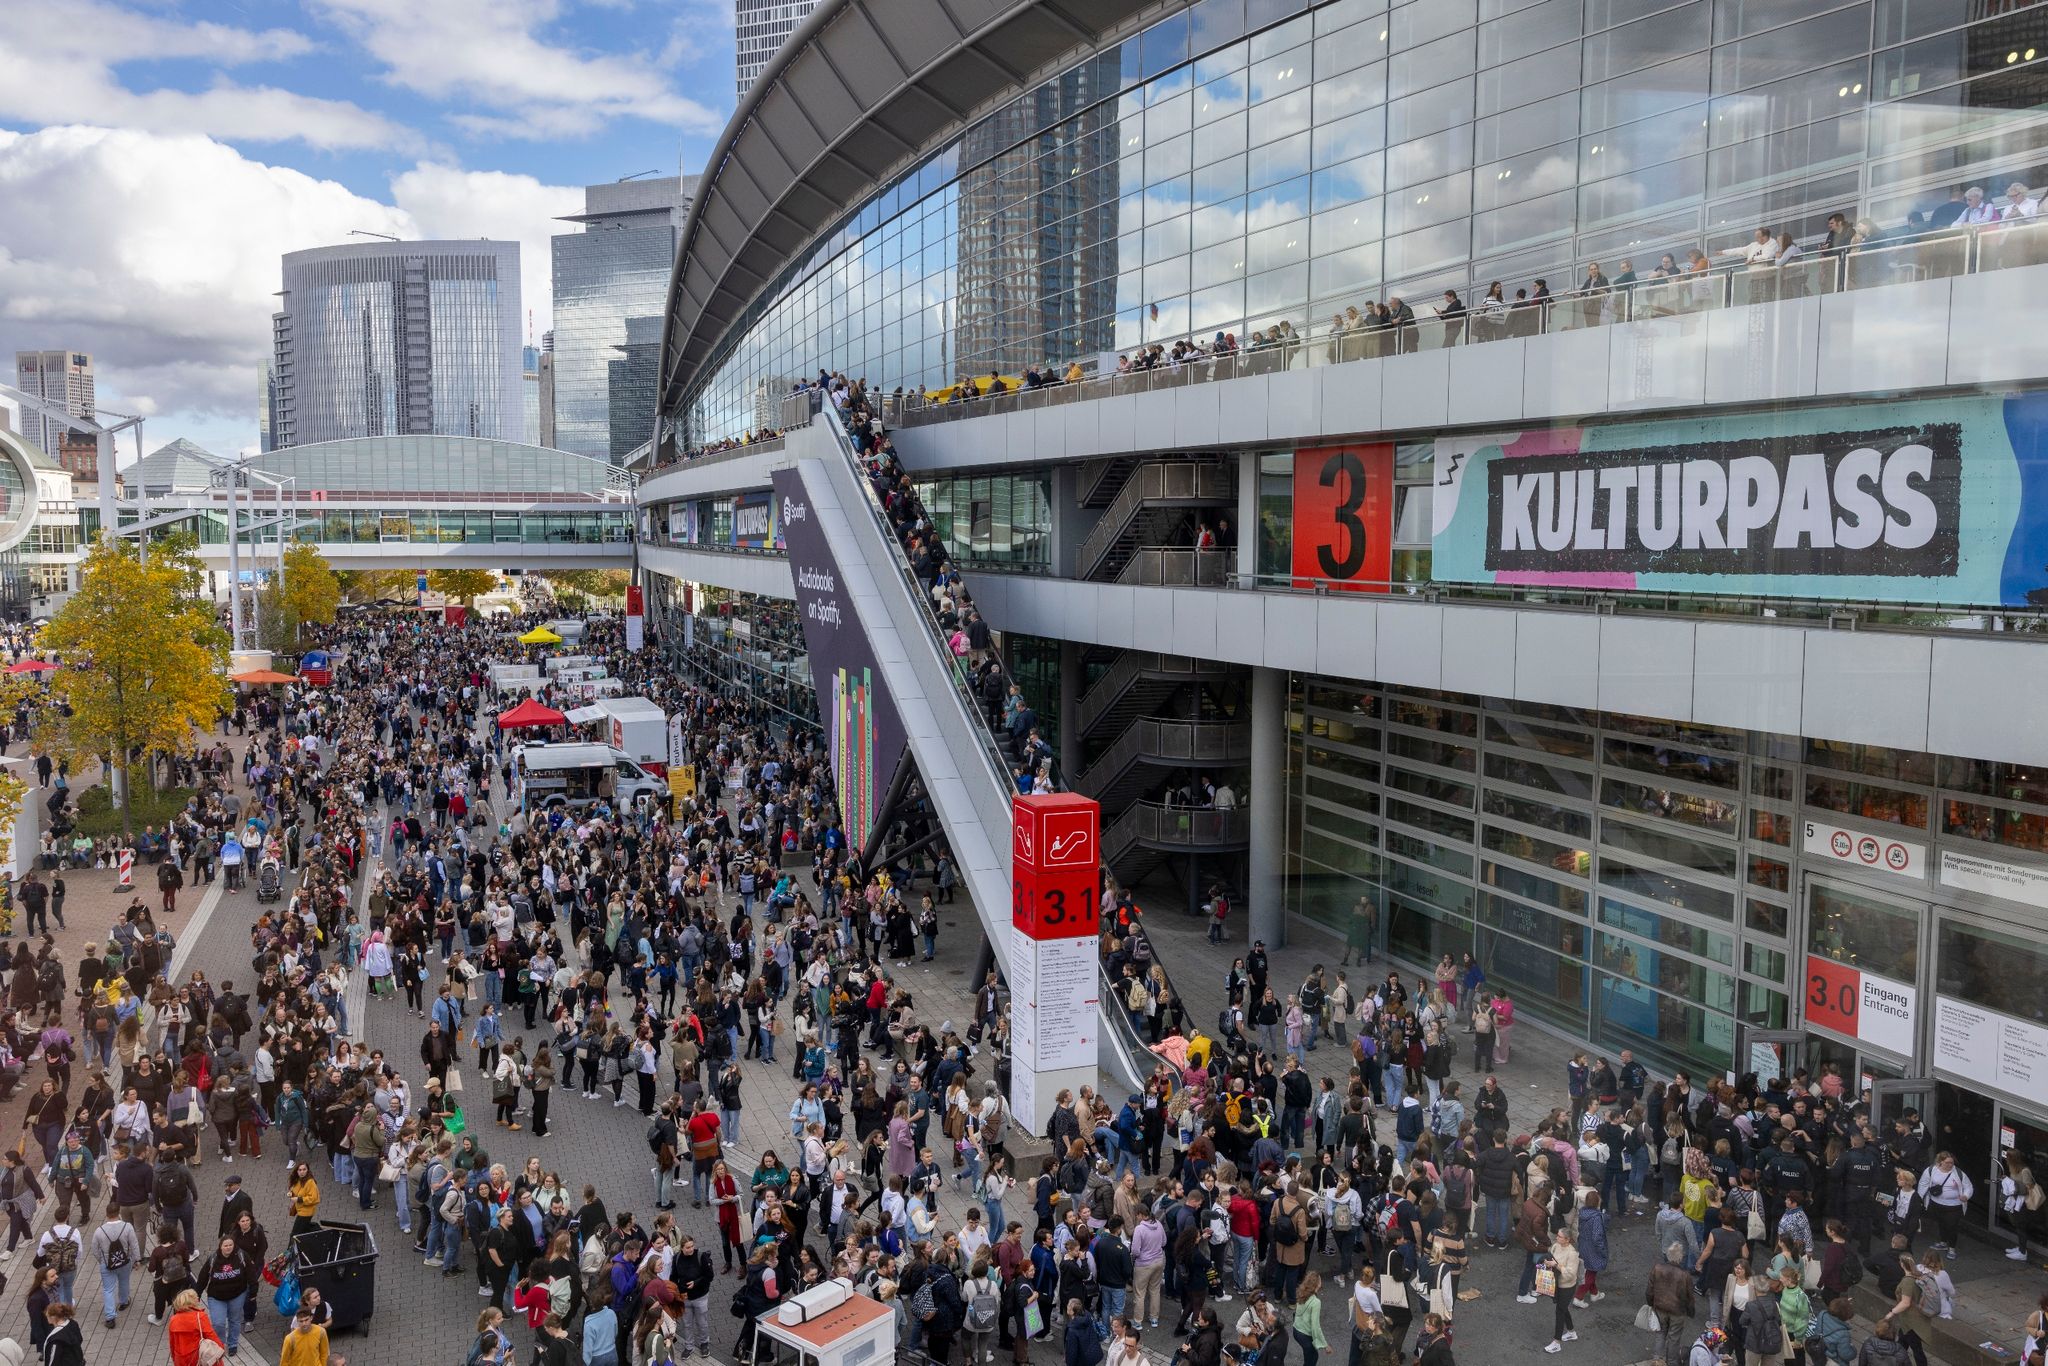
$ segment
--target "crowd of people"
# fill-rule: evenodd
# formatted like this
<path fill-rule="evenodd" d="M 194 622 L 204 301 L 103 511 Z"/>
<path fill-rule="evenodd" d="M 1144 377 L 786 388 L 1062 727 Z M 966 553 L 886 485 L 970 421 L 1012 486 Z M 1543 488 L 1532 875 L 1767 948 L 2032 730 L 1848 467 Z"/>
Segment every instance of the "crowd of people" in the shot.
<path fill-rule="evenodd" d="M 22 1142 L 0 1157 L 8 1249 L 33 1248 L 24 1308 L 43 1366 L 83 1366 L 75 1280 L 92 1272 L 111 1328 L 146 1284 L 174 1366 L 234 1357 L 293 1240 L 339 1208 L 359 1220 L 380 1209 L 426 1266 L 484 1300 L 465 1366 L 662 1366 L 698 1355 L 766 1356 L 756 1323 L 779 1302 L 836 1276 L 892 1309 L 899 1346 L 939 1362 L 1137 1366 L 1162 1351 L 1184 1366 L 1452 1365 L 1459 1332 L 1480 1312 L 1558 1354 L 1582 1349 L 1576 1312 L 1621 1293 L 1639 1303 L 1640 1346 L 1668 1366 L 1794 1361 L 1923 1366 L 1934 1322 L 1950 1313 L 1968 1180 L 1908 1111 L 1882 1130 L 1839 1075 L 1657 1080 L 1635 1058 L 1574 1055 L 1539 1123 L 1517 1126 L 1495 1067 L 1508 1061 L 1516 1006 L 1469 957 L 1417 979 L 1345 963 L 1284 982 L 1256 941 L 1224 972 L 1221 1014 L 1198 1020 L 1170 985 L 1131 896 L 1104 875 L 1100 918 L 1116 999 L 1153 1049 L 1150 1073 L 1135 1092 L 1060 1091 L 1040 1141 L 1009 1111 L 1009 1011 L 994 972 L 977 986 L 964 1030 L 922 1012 L 895 966 L 936 952 L 937 912 L 956 882 L 930 799 L 913 787 L 871 865 L 838 824 L 821 741 L 740 691 L 697 683 L 593 621 L 581 647 L 683 724 L 699 794 L 677 806 L 549 808 L 525 799 L 486 666 L 519 653 L 500 625 L 434 629 L 374 615 L 333 630 L 334 681 L 252 710 L 244 753 L 199 750 L 192 804 L 164 835 L 157 884 L 73 964 L 22 944 L 9 960 L 0 1062 L 41 1067 Z M 822 374 L 882 510 L 1011 754 L 1019 791 L 1051 783 L 1050 755 L 922 507 L 864 387 Z M 287 894 L 248 906 L 249 977 L 170 972 L 181 879 L 228 837 L 282 864 Z M 564 1182 L 551 1136 L 558 1102 L 625 1114 L 649 1152 L 649 1186 Z M 290 1229 L 266 1230 L 235 1168 L 269 1142 L 289 1160 Z M 310 1288 L 293 1308 L 281 1366 L 330 1366 L 335 1309 Z M 1474 1309 L 1470 1270 L 1491 1255 L 1518 1265 L 1516 1305 Z M 2034 1174 L 2016 1166 L 2000 1182 L 2017 1225 L 2042 1208 Z M 406 1020 L 406 1048 L 368 1047 L 357 981 L 385 1022 Z M 219 1219 L 199 1243 L 200 1172 L 220 1169 Z M 766 1075 L 789 1099 L 757 1114 L 742 1082 Z M 1861 1314 L 1851 1291 L 1867 1282 L 1889 1309 Z M 2024 1363 L 2042 1366 L 2037 1315 Z"/>

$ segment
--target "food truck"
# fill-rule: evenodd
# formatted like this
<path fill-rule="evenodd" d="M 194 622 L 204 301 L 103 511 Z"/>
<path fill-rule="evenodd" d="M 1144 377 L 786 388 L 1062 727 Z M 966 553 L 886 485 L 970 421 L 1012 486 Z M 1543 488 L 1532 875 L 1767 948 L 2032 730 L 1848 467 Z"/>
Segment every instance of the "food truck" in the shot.
<path fill-rule="evenodd" d="M 667 785 L 624 752 L 604 744 L 570 743 L 526 746 L 517 754 L 514 767 L 523 815 L 532 815 L 562 805 L 580 809 L 606 797 L 606 778 L 610 777 L 608 800 L 615 809 L 629 808 L 642 796 L 658 802 L 666 799 Z"/>
<path fill-rule="evenodd" d="M 667 718 L 659 706 L 647 698 L 638 696 L 599 697 L 592 705 L 602 713 L 600 738 L 657 774 L 665 772 L 668 755 Z"/>

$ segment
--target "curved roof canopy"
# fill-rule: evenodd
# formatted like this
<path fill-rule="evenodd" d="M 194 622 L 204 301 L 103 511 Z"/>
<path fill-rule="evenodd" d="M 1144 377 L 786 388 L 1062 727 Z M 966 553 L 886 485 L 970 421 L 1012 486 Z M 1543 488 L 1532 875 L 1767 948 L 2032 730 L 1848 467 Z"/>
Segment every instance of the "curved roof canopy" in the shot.
<path fill-rule="evenodd" d="M 368 494 L 476 494 L 504 498 L 549 495 L 601 498 L 623 478 L 622 471 L 603 460 L 565 451 L 491 438 L 429 434 L 400 434 L 342 439 L 284 447 L 250 457 L 245 465 L 280 478 L 293 477 L 299 497 L 315 489 L 337 498 Z"/>
<path fill-rule="evenodd" d="M 812 239 L 868 196 L 871 188 L 937 138 L 964 126 L 993 97 L 1026 89 L 1035 71 L 1076 49 L 1100 41 L 1141 10 L 1160 7 L 1160 0 L 823 0 L 749 89 L 707 160 L 687 221 L 671 282 L 662 340 L 661 409 L 671 409 L 686 382 L 752 301 Z"/>

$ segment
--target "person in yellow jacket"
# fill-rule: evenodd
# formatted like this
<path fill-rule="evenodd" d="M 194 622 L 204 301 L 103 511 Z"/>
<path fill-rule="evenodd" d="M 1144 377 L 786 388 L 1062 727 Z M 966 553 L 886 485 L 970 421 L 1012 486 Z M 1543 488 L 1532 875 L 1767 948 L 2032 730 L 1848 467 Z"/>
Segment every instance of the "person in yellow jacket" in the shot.
<path fill-rule="evenodd" d="M 294 1166 L 289 1185 L 290 1206 L 294 1218 L 293 1237 L 315 1230 L 315 1218 L 321 1199 L 320 1191 L 311 1174 L 308 1164 L 300 1162 Z"/>
<path fill-rule="evenodd" d="M 302 1304 L 295 1313 L 292 1326 L 283 1339 L 277 1366 L 331 1366 L 326 1329 L 313 1322 L 313 1310 Z"/>

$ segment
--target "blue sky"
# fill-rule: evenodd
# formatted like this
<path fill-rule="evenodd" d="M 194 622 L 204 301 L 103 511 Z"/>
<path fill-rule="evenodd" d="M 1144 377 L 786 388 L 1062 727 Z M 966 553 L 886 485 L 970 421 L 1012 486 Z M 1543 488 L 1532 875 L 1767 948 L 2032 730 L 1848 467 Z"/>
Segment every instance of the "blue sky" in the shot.
<path fill-rule="evenodd" d="M 79 348 L 96 354 L 103 407 L 148 413 L 147 447 L 184 435 L 224 454 L 254 445 L 258 375 L 281 252 L 340 241 L 355 227 L 410 237 L 498 237 L 522 242 L 522 295 L 539 331 L 547 325 L 547 243 L 556 215 L 580 209 L 580 186 L 646 171 L 696 170 L 734 106 L 731 0 L 46 0 L 13 6 L 0 30 L 0 204 L 0 351 L 9 381 L 15 348 Z"/>

